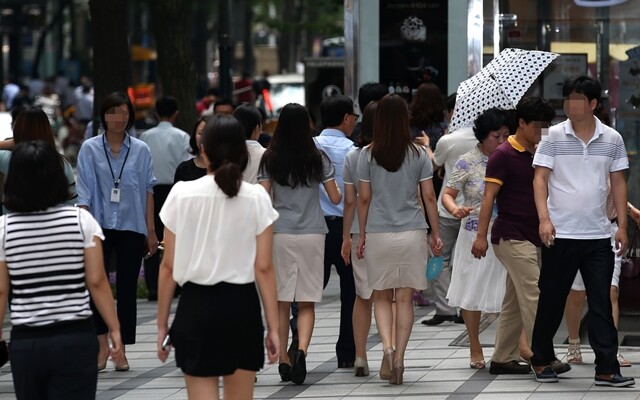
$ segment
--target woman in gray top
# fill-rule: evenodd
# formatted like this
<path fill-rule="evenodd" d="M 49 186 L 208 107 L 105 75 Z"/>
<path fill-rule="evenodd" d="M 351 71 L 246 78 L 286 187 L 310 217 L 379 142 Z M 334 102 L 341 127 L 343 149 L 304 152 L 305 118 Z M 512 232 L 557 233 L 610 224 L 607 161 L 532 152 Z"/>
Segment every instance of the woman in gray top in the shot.
<path fill-rule="evenodd" d="M 410 135 L 409 114 L 406 102 L 399 95 L 387 95 L 379 102 L 374 124 L 374 134 L 372 144 L 360 152 L 357 171 L 360 182 L 358 201 L 358 213 L 360 234 L 357 254 L 359 258 L 366 257 L 368 268 L 368 282 L 373 291 L 376 323 L 383 343 L 384 355 L 380 373 L 381 379 L 389 379 L 391 384 L 403 384 L 404 355 L 413 324 L 413 291 L 425 289 L 427 285 L 424 269 L 427 260 L 426 233 L 427 226 L 419 201 L 420 195 L 426 206 L 432 232 L 430 243 L 433 253 L 438 255 L 443 247 L 439 237 L 436 198 L 431 178 L 433 174 L 432 164 L 425 149 L 412 143 Z M 395 294 L 396 304 L 396 351 L 392 346 L 392 302 Z M 368 246 L 365 253 L 365 240 Z"/>
<path fill-rule="evenodd" d="M 313 329 L 315 317 L 314 304 L 322 299 L 324 268 L 324 244 L 327 227 L 320 205 L 319 184 L 324 187 L 330 200 L 336 205 L 341 201 L 341 194 L 334 180 L 335 170 L 328 156 L 316 148 L 311 133 L 309 114 L 304 107 L 298 104 L 290 103 L 283 108 L 271 142 L 261 161 L 258 182 L 272 193 L 274 207 L 280 216 L 274 223 L 273 257 L 276 265 L 280 330 L 280 360 L 279 370 L 282 381 L 292 381 L 297 384 L 302 384 L 306 377 L 306 365 L 305 360 Z M 298 302 L 298 348 L 294 353 L 293 360 L 289 360 L 287 352 L 289 312 L 292 301 Z"/>

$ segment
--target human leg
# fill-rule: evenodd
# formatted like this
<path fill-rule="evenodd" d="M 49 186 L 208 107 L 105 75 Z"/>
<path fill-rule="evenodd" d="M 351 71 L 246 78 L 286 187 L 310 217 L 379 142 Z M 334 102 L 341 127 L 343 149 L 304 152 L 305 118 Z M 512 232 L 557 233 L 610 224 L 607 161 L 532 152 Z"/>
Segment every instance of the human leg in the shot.
<path fill-rule="evenodd" d="M 383 350 L 383 357 L 380 369 L 380 378 L 388 381 L 391 377 L 391 370 L 393 362 L 394 354 L 392 337 L 393 321 L 394 320 L 392 308 L 393 296 L 393 289 L 387 289 L 383 290 L 373 290 L 374 312 L 378 333 L 381 339 Z"/>
<path fill-rule="evenodd" d="M 289 324 L 288 326 L 290 307 L 291 303 L 284 301 L 278 301 L 279 323 L 279 339 L 280 343 L 279 360 L 279 364 L 291 364 L 287 353 L 287 349 L 289 329 Z"/>
<path fill-rule="evenodd" d="M 223 400 L 249 400 L 253 398 L 254 387 L 255 383 L 256 372 L 246 370 L 238 369 L 231 375 L 223 376 Z"/>
<path fill-rule="evenodd" d="M 186 374 L 184 376 L 187 392 L 189 400 L 202 400 L 219 399 L 219 381 L 218 377 L 199 377 Z"/>
<path fill-rule="evenodd" d="M 469 338 L 470 346 L 470 366 L 473 368 L 484 368 L 485 363 L 484 362 L 483 350 L 479 338 L 479 328 L 481 315 L 481 311 L 473 311 L 462 309 L 462 314 Z"/>
<path fill-rule="evenodd" d="M 301 301 L 297 303 L 299 308 L 298 315 L 298 339 L 299 343 L 298 350 L 294 352 L 294 357 L 291 361 L 291 380 L 297 384 L 302 384 L 306 377 L 307 372 L 306 367 L 306 357 L 314 326 L 315 320 L 315 303 L 311 302 L 305 302 Z"/>
<path fill-rule="evenodd" d="M 100 371 L 105 369 L 109 355 L 108 329 L 92 300 L 91 299 L 90 304 L 92 311 L 92 319 L 96 330 L 99 347 L 97 362 L 99 372 Z M 105 229 L 103 231 L 105 238 L 102 244 L 103 248 L 103 258 L 106 276 L 109 277 L 109 268 L 111 257 L 114 247 L 114 243 L 116 239 L 117 231 Z"/>
<path fill-rule="evenodd" d="M 567 353 L 567 362 L 574 364 L 578 364 L 582 363 L 582 357 L 580 347 L 580 340 L 579 331 L 583 308 L 586 297 L 586 292 L 571 289 L 567 298 L 565 309 L 565 320 L 567 327 L 569 343 Z"/>
<path fill-rule="evenodd" d="M 451 273 L 453 266 L 451 262 L 453 250 L 460 228 L 460 220 L 451 218 L 439 218 L 439 231 L 440 237 L 444 244 L 442 251 L 443 263 L 443 269 L 437 278 L 432 281 L 433 293 L 435 298 L 436 308 L 436 316 L 446 316 L 450 317 L 458 315 L 455 307 L 449 306 L 446 296 L 450 283 Z M 424 322 L 428 325 L 436 325 L 442 322 L 441 318 L 434 317 Z"/>
<path fill-rule="evenodd" d="M 355 354 L 356 358 L 354 366 L 355 367 L 354 372 L 357 376 L 366 376 L 369 374 L 369 370 L 367 362 L 366 347 L 367 339 L 371 324 L 372 300 L 370 299 L 364 299 L 357 295 L 354 306 L 352 320 L 353 325 L 355 348 Z"/>

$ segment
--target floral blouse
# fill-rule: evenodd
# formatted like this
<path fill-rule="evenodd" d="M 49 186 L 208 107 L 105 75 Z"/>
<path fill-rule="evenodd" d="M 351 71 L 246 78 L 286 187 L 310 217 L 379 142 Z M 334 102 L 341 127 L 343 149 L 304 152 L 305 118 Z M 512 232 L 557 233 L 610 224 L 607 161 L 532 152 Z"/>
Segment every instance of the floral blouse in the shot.
<path fill-rule="evenodd" d="M 488 157 L 481 152 L 478 145 L 468 152 L 462 155 L 456 163 L 447 183 L 447 187 L 457 190 L 462 193 L 464 200 L 463 205 L 467 207 L 473 207 L 474 211 L 462 222 L 466 230 L 477 231 L 478 217 L 482 201 L 485 185 L 485 175 Z M 495 208 L 491 219 L 493 220 L 497 214 Z"/>

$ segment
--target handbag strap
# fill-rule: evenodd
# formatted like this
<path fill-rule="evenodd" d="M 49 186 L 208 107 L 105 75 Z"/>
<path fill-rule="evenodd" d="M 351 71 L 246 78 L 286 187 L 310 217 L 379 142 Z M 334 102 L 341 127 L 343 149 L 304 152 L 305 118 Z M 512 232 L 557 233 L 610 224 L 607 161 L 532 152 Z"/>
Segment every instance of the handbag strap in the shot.
<path fill-rule="evenodd" d="M 626 256 L 626 258 L 630 258 L 635 255 L 637 254 L 637 240 L 639 235 L 640 229 L 640 225 L 636 223 L 636 227 L 633 235 L 632 240 L 629 244 L 629 247 Z"/>

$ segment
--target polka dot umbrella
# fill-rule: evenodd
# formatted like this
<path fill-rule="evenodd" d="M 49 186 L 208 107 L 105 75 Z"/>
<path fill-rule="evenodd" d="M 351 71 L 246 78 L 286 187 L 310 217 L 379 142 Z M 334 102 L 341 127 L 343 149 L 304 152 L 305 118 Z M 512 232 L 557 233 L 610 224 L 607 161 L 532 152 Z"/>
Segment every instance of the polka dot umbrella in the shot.
<path fill-rule="evenodd" d="M 497 107 L 504 109 L 514 109 L 520 100 L 534 81 L 542 72 L 559 54 L 542 51 L 535 51 L 512 48 L 505 49 L 476 75 L 460 83 L 457 93 L 457 98 L 449 131 L 452 132 L 461 127 L 472 125 L 478 115 L 490 108 Z"/>

